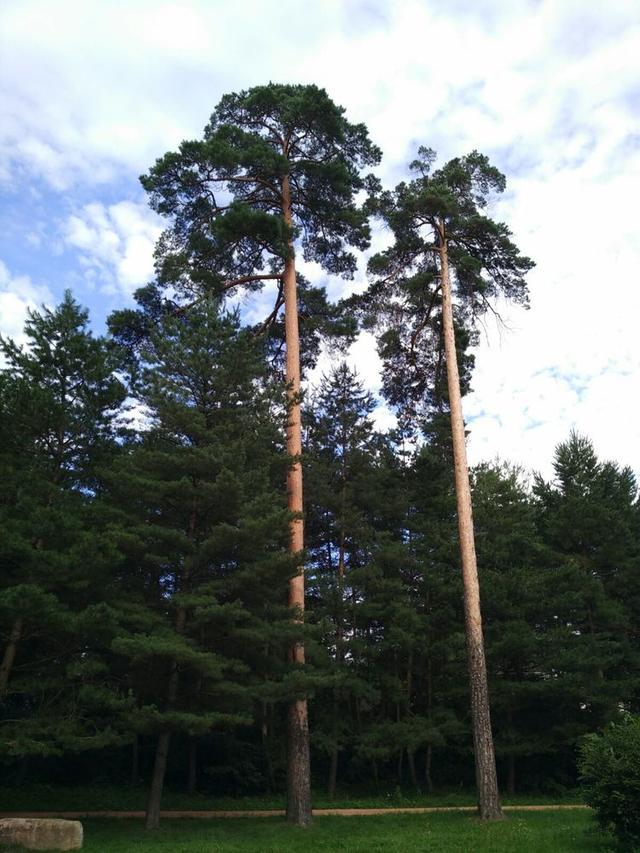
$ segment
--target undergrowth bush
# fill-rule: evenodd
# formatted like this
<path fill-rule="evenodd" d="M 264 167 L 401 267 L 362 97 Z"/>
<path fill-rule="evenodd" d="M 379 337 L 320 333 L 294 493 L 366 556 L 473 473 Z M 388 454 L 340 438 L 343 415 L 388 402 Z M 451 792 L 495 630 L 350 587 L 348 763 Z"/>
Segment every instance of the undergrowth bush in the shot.
<path fill-rule="evenodd" d="M 626 849 L 640 850 L 640 716 L 626 713 L 617 721 L 610 723 L 601 734 L 591 734 L 585 738 L 582 745 L 579 763 L 580 775 L 586 801 L 594 810 L 600 825 L 611 830 Z"/>

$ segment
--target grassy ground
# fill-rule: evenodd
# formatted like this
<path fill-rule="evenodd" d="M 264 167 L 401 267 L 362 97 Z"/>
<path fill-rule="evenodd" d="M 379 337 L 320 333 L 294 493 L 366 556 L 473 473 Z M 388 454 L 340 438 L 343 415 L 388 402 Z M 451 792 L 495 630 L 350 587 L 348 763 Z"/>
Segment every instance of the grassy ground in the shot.
<path fill-rule="evenodd" d="M 314 851 L 361 853 L 417 853 L 421 852 L 490 853 L 550 853 L 602 853 L 611 849 L 610 839 L 599 832 L 589 812 L 542 812 L 533 814 L 513 813 L 504 822 L 485 824 L 470 816 L 459 814 L 441 814 L 424 816 L 406 815 L 375 817 L 318 817 L 310 829 L 302 830 L 288 826 L 277 818 L 209 820 L 165 820 L 158 831 L 147 834 L 140 821 L 85 819 L 85 853 L 244 853 L 308 853 Z"/>
<path fill-rule="evenodd" d="M 144 809 L 146 804 L 146 790 L 142 787 L 99 785 L 80 787 L 67 787 L 48 785 L 35 785 L 21 788 L 0 787 L 0 811 L 57 810 L 135 810 Z M 431 795 L 394 791 L 379 795 L 363 794 L 357 795 L 352 792 L 339 792 L 332 802 L 323 791 L 314 792 L 313 803 L 315 808 L 335 807 L 352 808 L 367 808 L 474 805 L 476 801 L 473 792 L 440 792 Z M 162 802 L 162 809 L 219 810 L 284 809 L 284 795 L 241 797 L 222 797 L 197 794 L 192 795 L 166 790 Z M 537 794 L 530 794 L 503 798 L 503 804 L 556 804 L 581 802 L 579 791 L 568 791 L 560 795 L 548 796 Z"/>

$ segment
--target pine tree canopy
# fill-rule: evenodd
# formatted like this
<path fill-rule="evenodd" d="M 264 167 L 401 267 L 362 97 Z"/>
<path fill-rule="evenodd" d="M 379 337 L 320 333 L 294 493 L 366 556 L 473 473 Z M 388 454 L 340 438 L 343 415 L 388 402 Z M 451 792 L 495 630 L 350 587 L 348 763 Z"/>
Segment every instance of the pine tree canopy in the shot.
<path fill-rule="evenodd" d="M 378 332 L 378 347 L 383 363 L 383 392 L 397 410 L 404 426 L 440 410 L 448 400 L 441 322 L 441 294 L 438 248 L 446 241 L 453 285 L 457 294 L 454 322 L 462 393 L 468 390 L 474 359 L 467 349 L 476 342 L 474 318 L 491 308 L 491 302 L 497 295 L 526 306 L 529 300 L 525 277 L 535 264 L 521 254 L 511 240 L 508 227 L 485 216 L 484 210 L 495 196 L 505 190 L 505 177 L 478 151 L 450 161 L 434 171 L 435 152 L 421 146 L 418 157 L 410 166 L 416 178 L 399 183 L 393 191 L 382 191 L 370 199 L 367 207 L 391 230 L 393 244 L 369 260 L 370 285 L 366 292 L 346 300 L 345 309 L 356 309 L 366 326 Z"/>
<path fill-rule="evenodd" d="M 280 277 L 282 260 L 288 256 L 291 231 L 300 242 L 305 260 L 318 262 L 328 272 L 352 276 L 357 262 L 348 247 L 363 249 L 369 244 L 368 212 L 356 203 L 355 196 L 364 188 L 376 186 L 372 178 L 361 178 L 360 169 L 378 163 L 381 152 L 369 141 L 365 125 L 347 122 L 343 109 L 333 103 L 324 90 L 312 85 L 268 85 L 225 96 L 214 111 L 201 141 L 184 141 L 177 152 L 168 153 L 141 179 L 155 211 L 171 218 L 172 226 L 158 246 L 160 279 L 191 292 L 195 286 L 215 293 L 240 284 L 255 288 L 265 279 Z M 283 199 L 283 177 L 289 177 L 289 199 Z M 285 222 L 283 206 L 291 205 L 291 227 Z"/>

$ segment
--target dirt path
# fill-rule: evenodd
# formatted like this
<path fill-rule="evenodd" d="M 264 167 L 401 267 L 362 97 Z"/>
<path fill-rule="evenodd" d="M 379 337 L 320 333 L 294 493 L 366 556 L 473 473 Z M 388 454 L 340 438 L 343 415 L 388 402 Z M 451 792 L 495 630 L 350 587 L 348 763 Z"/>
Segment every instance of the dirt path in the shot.
<path fill-rule="evenodd" d="M 476 812 L 476 806 L 442 806 L 436 807 L 361 808 L 327 808 L 313 809 L 313 816 L 369 816 L 393 814 L 425 814 L 455 812 Z M 145 812 L 140 810 L 132 811 L 94 811 L 90 810 L 68 811 L 50 811 L 0 812 L 0 818 L 17 817 L 60 818 L 74 819 L 95 817 L 104 818 L 144 818 Z M 196 819 L 278 817 L 284 816 L 284 810 L 206 810 L 162 810 L 161 818 L 185 818 Z M 587 809 L 585 804 L 560 804 L 554 805 L 543 804 L 539 805 L 503 805 L 503 811 L 545 811 Z"/>

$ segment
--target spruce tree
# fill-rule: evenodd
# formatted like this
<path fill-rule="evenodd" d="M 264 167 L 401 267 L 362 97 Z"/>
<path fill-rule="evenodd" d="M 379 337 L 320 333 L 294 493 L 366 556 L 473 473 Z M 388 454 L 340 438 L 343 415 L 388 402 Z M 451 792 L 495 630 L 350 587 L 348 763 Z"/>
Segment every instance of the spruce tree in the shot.
<path fill-rule="evenodd" d="M 507 792 L 512 795 L 516 792 L 517 780 L 527 778 L 527 763 L 545 758 L 556 746 L 551 733 L 550 721 L 554 715 L 550 706 L 554 701 L 553 679 L 549 677 L 549 666 L 553 661 L 547 629 L 556 604 L 556 597 L 549 581 L 549 554 L 537 528 L 534 503 L 521 471 L 513 465 L 482 464 L 472 471 L 475 535 L 483 594 L 483 612 L 497 756 L 502 759 Z"/>
<path fill-rule="evenodd" d="M 449 161 L 442 168 L 432 171 L 435 155 L 430 149 L 420 148 L 420 157 L 410 165 L 419 175 L 411 181 L 399 184 L 393 192 L 382 193 L 374 206 L 394 233 L 394 245 L 370 260 L 370 271 L 377 277 L 364 303 L 389 305 L 383 316 L 392 315 L 396 305 L 416 305 L 405 345 L 395 352 L 409 370 L 415 366 L 421 338 L 427 341 L 426 348 L 442 352 L 446 369 L 448 403 L 450 410 L 463 582 L 476 774 L 481 818 L 501 818 L 490 719 L 470 491 L 461 400 L 461 380 L 458 366 L 452 289 L 455 285 L 458 297 L 458 325 L 469 329 L 469 320 L 490 307 L 492 298 L 499 295 L 523 304 L 527 303 L 526 274 L 534 264 L 519 254 L 506 225 L 494 222 L 483 214 L 492 193 L 504 191 L 505 179 L 479 152 Z M 428 344 L 435 334 L 442 337 L 442 347 Z M 443 358 L 434 359 L 438 366 Z"/>
<path fill-rule="evenodd" d="M 378 442 L 370 416 L 375 407 L 375 399 L 364 388 L 355 371 L 342 361 L 321 378 L 319 385 L 303 412 L 306 429 L 305 453 L 307 481 L 305 511 L 309 560 L 307 570 L 313 620 L 325 626 L 322 640 L 329 658 L 333 681 L 331 700 L 318 702 L 314 739 L 329 755 L 328 792 L 331 799 L 335 795 L 339 755 L 352 738 L 347 711 L 352 707 L 352 700 L 367 688 L 353 670 L 354 603 L 358 594 L 351 584 L 351 572 L 365 563 L 370 553 L 372 530 L 367 514 Z"/>
<path fill-rule="evenodd" d="M 10 721 L 4 725 L 3 742 L 10 755 L 49 754 L 104 745 L 118 738 L 109 734 L 117 698 L 110 693 L 104 658 L 103 633 L 109 618 L 107 601 L 112 592 L 111 569 L 118 555 L 98 506 L 103 487 L 101 471 L 117 453 L 114 421 L 126 391 L 113 372 L 119 363 L 108 344 L 88 331 L 88 314 L 67 293 L 57 308 L 30 312 L 25 327 L 27 342 L 22 348 L 10 340 L 0 339 L 0 347 L 5 363 L 0 376 L 0 471 L 0 559 L 3 569 L 0 597 L 0 623 L 5 640 L 0 667 L 0 704 L 5 700 Z"/>
<path fill-rule="evenodd" d="M 432 791 L 439 780 L 438 764 L 442 763 L 449 778 L 457 753 L 468 754 L 468 712 L 464 694 L 464 638 L 460 628 L 461 581 L 456 551 L 456 507 L 450 431 L 446 422 L 446 413 L 437 413 L 423 426 L 424 440 L 408 463 L 407 480 L 409 508 L 407 516 L 407 536 L 412 560 L 415 566 L 415 608 L 421 619 L 422 636 L 415 637 L 414 708 L 424 717 L 422 736 L 425 747 L 422 777 L 428 791 Z"/>
<path fill-rule="evenodd" d="M 556 747 L 557 758 L 571 772 L 574 762 L 574 745 L 581 735 L 600 728 L 616 715 L 619 707 L 633 708 L 637 700 L 640 681 L 638 677 L 639 648 L 637 638 L 638 569 L 640 553 L 637 519 L 637 486 L 632 470 L 598 459 L 591 440 L 573 432 L 568 439 L 557 446 L 554 457 L 554 478 L 548 483 L 538 476 L 534 484 L 540 532 L 550 550 L 548 561 L 547 595 L 551 603 L 547 620 L 548 641 L 551 648 L 549 667 L 555 688 L 554 702 L 549 704 L 547 727 Z"/>
<path fill-rule="evenodd" d="M 283 598 L 289 577 L 297 571 L 286 549 L 289 513 L 275 486 L 287 464 L 279 444 L 278 398 L 266 379 L 263 353 L 251 332 L 240 330 L 237 315 L 218 317 L 218 302 L 208 298 L 181 315 L 164 318 L 143 349 L 134 390 L 148 417 L 148 427 L 112 474 L 113 509 L 119 514 L 120 546 L 126 556 L 127 597 L 120 616 L 126 631 L 113 642 L 113 650 L 132 667 L 137 707 L 129 719 L 134 731 L 158 737 L 145 823 L 150 830 L 157 827 L 168 752 L 173 734 L 182 733 L 193 739 L 211 731 L 221 731 L 251 724 L 254 702 L 277 699 L 284 677 L 284 652 L 291 640 L 290 622 Z"/>
<path fill-rule="evenodd" d="M 380 152 L 370 143 L 364 124 L 350 124 L 324 91 L 313 85 L 267 85 L 224 96 L 213 113 L 202 140 L 183 142 L 178 151 L 165 154 L 142 180 L 155 210 L 171 218 L 171 226 L 158 245 L 159 279 L 184 292 L 230 294 L 242 287 L 255 292 L 269 279 L 278 282 L 274 308 L 266 322 L 274 322 L 283 307 L 286 348 L 285 376 L 289 398 L 287 450 L 292 462 L 287 477 L 287 493 L 292 514 L 290 548 L 300 561 L 303 547 L 300 393 L 301 367 L 298 296 L 296 278 L 296 250 L 329 273 L 352 277 L 357 263 L 349 248 L 365 249 L 370 238 L 366 212 L 357 206 L 354 196 L 366 186 L 359 169 L 379 162 Z M 287 816 L 294 824 L 307 825 L 311 819 L 307 703 L 303 694 L 291 703 L 288 724 L 288 777 Z M 304 607 L 303 568 L 290 582 L 289 603 L 302 621 Z M 301 639 L 292 646 L 292 659 L 299 665 L 304 664 L 304 649 Z"/>

